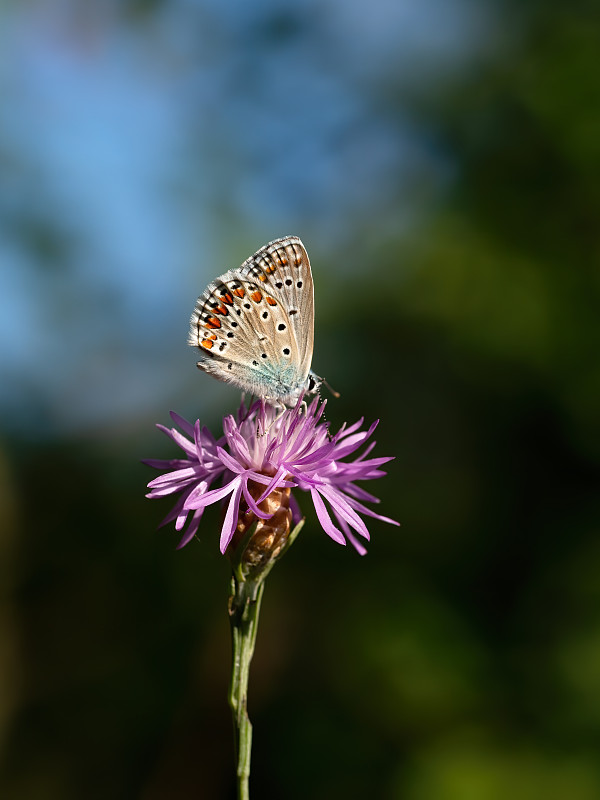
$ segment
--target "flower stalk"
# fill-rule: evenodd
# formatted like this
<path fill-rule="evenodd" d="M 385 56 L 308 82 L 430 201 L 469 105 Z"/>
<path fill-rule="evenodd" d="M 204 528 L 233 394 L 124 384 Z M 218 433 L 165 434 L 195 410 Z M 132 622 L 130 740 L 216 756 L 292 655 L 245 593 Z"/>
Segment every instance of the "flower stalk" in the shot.
<path fill-rule="evenodd" d="M 277 549 L 261 547 L 265 540 L 270 540 L 265 524 L 261 521 L 254 523 L 245 534 L 232 556 L 232 577 L 228 609 L 232 642 L 232 669 L 228 700 L 233 717 L 236 766 L 237 800 L 249 800 L 249 785 L 252 739 L 252 725 L 249 718 L 247 706 L 249 671 L 255 645 L 261 602 L 264 590 L 264 581 L 273 566 L 284 554 L 294 541 L 304 524 L 302 519 L 290 534 L 286 531 L 286 543 L 277 542 Z M 257 563 L 256 556 L 259 546 L 264 556 Z"/>
<path fill-rule="evenodd" d="M 238 800 L 249 800 L 249 784 L 252 738 L 252 728 L 247 709 L 247 700 L 249 669 L 254 650 L 261 601 L 264 589 L 263 580 L 259 582 L 240 580 L 234 575 L 231 584 L 231 593 L 228 606 L 232 640 L 232 672 L 228 699 L 233 715 Z"/>

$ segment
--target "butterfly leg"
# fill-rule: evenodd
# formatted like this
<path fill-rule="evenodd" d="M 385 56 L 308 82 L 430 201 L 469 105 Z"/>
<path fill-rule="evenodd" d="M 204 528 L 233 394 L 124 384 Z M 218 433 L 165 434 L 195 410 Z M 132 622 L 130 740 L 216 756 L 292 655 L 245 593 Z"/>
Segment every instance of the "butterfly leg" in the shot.
<path fill-rule="evenodd" d="M 257 435 L 262 436 L 266 435 L 270 431 L 272 427 L 283 415 L 287 409 L 287 407 L 285 404 L 277 402 L 278 403 L 272 407 L 277 411 L 275 415 L 264 431 L 260 431 L 257 427 Z"/>

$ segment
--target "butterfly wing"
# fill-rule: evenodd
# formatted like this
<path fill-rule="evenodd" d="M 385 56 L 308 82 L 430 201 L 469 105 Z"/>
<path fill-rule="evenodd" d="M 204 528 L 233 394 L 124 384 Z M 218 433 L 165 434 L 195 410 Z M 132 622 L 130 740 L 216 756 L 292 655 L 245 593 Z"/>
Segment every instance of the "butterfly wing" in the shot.
<path fill-rule="evenodd" d="M 237 269 L 231 270 L 211 283 L 198 299 L 190 323 L 189 344 L 198 347 L 201 354 L 198 367 L 220 379 L 234 384 L 251 393 L 279 403 L 293 404 L 306 385 L 312 358 L 314 330 L 314 294 L 310 263 L 305 248 L 298 237 L 289 236 L 271 242 L 260 249 Z"/>

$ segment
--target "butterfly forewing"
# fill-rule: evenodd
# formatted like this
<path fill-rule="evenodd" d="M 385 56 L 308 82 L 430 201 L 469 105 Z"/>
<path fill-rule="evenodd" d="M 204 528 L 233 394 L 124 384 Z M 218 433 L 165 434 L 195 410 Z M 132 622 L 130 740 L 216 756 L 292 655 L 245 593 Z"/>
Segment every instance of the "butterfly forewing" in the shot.
<path fill-rule="evenodd" d="M 289 236 L 274 241 L 259 250 L 240 267 L 240 271 L 258 277 L 258 281 L 263 283 L 278 306 L 289 322 L 298 351 L 298 370 L 306 379 L 312 359 L 314 328 L 314 294 L 311 270 L 307 253 L 299 237 Z"/>
<path fill-rule="evenodd" d="M 312 358 L 314 318 L 313 285 L 309 259 L 299 237 L 289 236 L 274 241 L 263 247 L 237 269 L 231 270 L 211 283 L 198 299 L 191 321 L 189 343 L 199 348 L 201 355 L 198 366 L 218 378 L 235 384 L 245 390 L 278 402 L 293 402 L 305 385 Z"/>

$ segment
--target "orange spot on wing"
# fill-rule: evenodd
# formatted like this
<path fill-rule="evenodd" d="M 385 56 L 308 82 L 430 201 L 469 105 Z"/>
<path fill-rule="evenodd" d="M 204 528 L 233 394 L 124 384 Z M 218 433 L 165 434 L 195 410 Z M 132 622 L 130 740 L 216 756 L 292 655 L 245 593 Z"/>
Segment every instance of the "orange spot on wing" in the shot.
<path fill-rule="evenodd" d="M 222 295 L 222 302 L 228 305 L 232 305 L 233 303 L 233 298 L 232 296 L 229 292 L 224 295 Z"/>
<path fill-rule="evenodd" d="M 216 313 L 223 315 L 227 315 L 228 313 L 226 308 L 224 304 L 213 309 L 213 312 Z"/>
<path fill-rule="evenodd" d="M 263 281 L 262 282 L 266 281 L 266 275 L 262 273 L 258 275 L 259 280 Z"/>
<path fill-rule="evenodd" d="M 209 339 L 205 339 L 200 342 L 201 346 L 209 350 L 212 349 L 214 342 Z"/>
<path fill-rule="evenodd" d="M 210 328 L 220 328 L 221 324 L 219 320 L 215 317 L 210 317 L 206 322 L 206 326 Z"/>
<path fill-rule="evenodd" d="M 250 296 L 252 300 L 256 303 L 260 302 L 262 298 L 262 296 L 261 292 L 257 290 L 257 291 L 252 292 Z"/>
<path fill-rule="evenodd" d="M 269 296 L 266 296 L 266 300 L 267 302 L 270 306 L 274 306 L 277 305 L 277 301 L 273 298 Z"/>
<path fill-rule="evenodd" d="M 245 290 L 241 287 L 234 290 L 234 294 L 240 298 L 243 298 L 245 295 Z"/>

